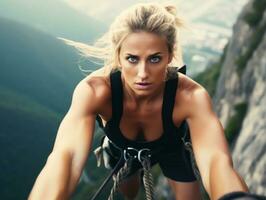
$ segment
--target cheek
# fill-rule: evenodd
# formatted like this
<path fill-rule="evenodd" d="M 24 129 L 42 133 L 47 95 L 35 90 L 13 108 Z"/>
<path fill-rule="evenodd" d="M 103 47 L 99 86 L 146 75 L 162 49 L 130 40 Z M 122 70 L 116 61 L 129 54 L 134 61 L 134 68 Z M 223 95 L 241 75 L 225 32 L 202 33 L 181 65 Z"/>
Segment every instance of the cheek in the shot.
<path fill-rule="evenodd" d="M 135 78 L 136 74 L 135 70 L 136 71 L 133 67 L 132 69 L 132 67 L 123 65 L 121 70 L 123 75 L 128 82 L 130 82 Z"/>
<path fill-rule="evenodd" d="M 154 78 L 159 81 L 161 81 L 165 80 L 167 67 L 163 66 L 163 67 L 158 68 L 158 70 L 154 71 Z"/>
<path fill-rule="evenodd" d="M 164 75 L 162 74 L 166 73 L 167 69 L 167 65 L 163 64 L 159 66 L 157 66 L 156 70 L 155 70 L 157 74 L 159 74 Z"/>

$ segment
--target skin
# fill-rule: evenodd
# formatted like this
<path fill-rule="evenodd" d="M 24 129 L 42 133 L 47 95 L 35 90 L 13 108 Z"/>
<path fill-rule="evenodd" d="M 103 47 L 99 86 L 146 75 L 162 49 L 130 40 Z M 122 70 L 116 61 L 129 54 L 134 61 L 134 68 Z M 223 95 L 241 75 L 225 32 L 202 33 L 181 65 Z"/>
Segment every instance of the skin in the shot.
<path fill-rule="evenodd" d="M 37 179 L 30 194 L 29 199 L 68 199 L 75 189 L 89 153 L 93 138 L 95 117 L 98 113 L 105 122 L 111 119 L 112 113 L 110 81 L 108 76 L 104 76 L 104 68 L 96 71 L 81 81 L 75 88 L 70 108 L 59 127 L 53 150 Z M 124 92 L 123 103 L 124 110 L 119 127 L 126 138 L 133 140 L 140 137 L 148 141 L 154 140 L 160 137 L 163 131 L 161 115 L 163 95 L 167 65 L 173 57 L 168 50 L 166 39 L 155 34 L 145 32 L 131 33 L 123 42 L 119 54 L 119 61 L 122 74 L 123 92 Z M 179 84 L 176 92 L 175 103 L 172 117 L 174 124 L 178 127 L 183 120 L 187 119 L 191 132 L 191 138 L 196 160 L 201 174 L 204 186 L 211 198 L 215 200 L 226 193 L 234 191 L 247 191 L 246 185 L 233 168 L 232 161 L 221 124 L 213 111 L 210 97 L 204 88 L 188 77 L 179 73 Z M 176 199 L 196 200 L 200 199 L 198 182 L 183 183 L 168 179 L 170 185 L 174 192 Z M 127 199 L 133 199 L 137 195 L 140 183 L 139 171 L 121 184 L 120 190 Z M 143 88 L 135 83 L 149 83 L 150 85 Z"/>

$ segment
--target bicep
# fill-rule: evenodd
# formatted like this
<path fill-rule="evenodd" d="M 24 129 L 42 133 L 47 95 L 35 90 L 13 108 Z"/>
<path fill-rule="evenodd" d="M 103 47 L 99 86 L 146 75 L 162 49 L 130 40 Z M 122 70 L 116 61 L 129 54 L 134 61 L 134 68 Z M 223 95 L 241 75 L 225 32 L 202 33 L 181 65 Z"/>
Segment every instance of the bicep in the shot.
<path fill-rule="evenodd" d="M 192 104 L 190 117 L 187 119 L 189 125 L 194 153 L 196 158 L 197 164 L 203 176 L 207 177 L 209 172 L 209 168 L 211 164 L 212 159 L 217 155 L 224 155 L 231 159 L 228 147 L 223 128 L 218 118 L 212 109 L 211 100 L 208 94 L 205 90 L 201 89 L 195 96 Z"/>
<path fill-rule="evenodd" d="M 67 153 L 74 159 L 81 162 L 81 161 L 85 159 L 90 149 L 93 138 L 94 126 L 95 121 L 95 117 L 92 115 L 85 118 L 77 118 L 73 117 L 70 112 L 70 114 L 67 114 L 61 123 L 58 130 L 53 150 L 54 153 L 59 152 L 63 152 Z"/>
<path fill-rule="evenodd" d="M 58 130 L 54 146 L 52 153 L 65 153 L 69 155 L 74 162 L 72 162 L 76 167 L 81 168 L 85 162 L 92 144 L 94 130 L 95 120 L 95 106 L 92 100 L 94 95 L 92 90 L 82 82 L 75 88 L 73 95 L 71 105 L 67 113 L 60 124 Z"/>

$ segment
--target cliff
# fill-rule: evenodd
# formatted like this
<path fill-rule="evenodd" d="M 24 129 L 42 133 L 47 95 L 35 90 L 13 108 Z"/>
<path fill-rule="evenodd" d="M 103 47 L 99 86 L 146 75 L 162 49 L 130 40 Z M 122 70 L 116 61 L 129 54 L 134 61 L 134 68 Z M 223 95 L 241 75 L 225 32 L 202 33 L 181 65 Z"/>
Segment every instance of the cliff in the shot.
<path fill-rule="evenodd" d="M 266 158 L 265 154 L 266 150 L 266 123 L 265 123 L 266 111 L 266 36 L 265 32 L 266 28 L 266 5 L 265 1 L 251 0 L 244 8 L 233 28 L 233 35 L 228 44 L 217 85 L 215 94 L 213 99 L 214 103 L 214 107 L 224 127 L 227 135 L 233 142 L 232 151 L 234 166 L 244 179 L 252 192 L 259 194 L 266 195 Z"/>
<path fill-rule="evenodd" d="M 208 67 L 206 71 L 193 78 L 203 85 L 213 97 L 213 106 L 225 130 L 226 136 L 230 144 L 234 165 L 234 167 L 244 179 L 252 193 L 256 193 L 262 195 L 266 195 L 266 125 L 265 121 L 266 113 L 266 26 L 266 1 L 256 0 L 250 0 L 244 7 L 233 27 L 233 33 L 228 43 L 220 60 Z M 174 199 L 169 187 L 167 185 L 166 179 L 160 176 L 156 189 L 161 199 Z M 203 199 L 208 199 L 205 193 Z"/>

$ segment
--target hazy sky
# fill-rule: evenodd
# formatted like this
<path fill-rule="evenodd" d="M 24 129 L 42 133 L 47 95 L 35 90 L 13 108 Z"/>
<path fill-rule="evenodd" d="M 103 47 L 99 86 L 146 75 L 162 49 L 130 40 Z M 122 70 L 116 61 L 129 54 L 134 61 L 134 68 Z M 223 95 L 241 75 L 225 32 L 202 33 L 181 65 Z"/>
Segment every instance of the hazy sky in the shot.
<path fill-rule="evenodd" d="M 108 25 L 112 22 L 117 15 L 124 9 L 136 3 L 151 2 L 170 3 L 176 5 L 178 14 L 187 22 L 192 29 L 196 25 L 193 21 L 199 18 L 203 15 L 207 13 L 214 12 L 217 20 L 228 21 L 228 17 L 236 15 L 240 11 L 242 7 L 248 0 L 61 0 L 67 3 L 72 7 L 103 22 Z M 228 13 L 226 16 L 223 14 Z M 226 6 L 230 6 L 229 8 Z"/>
<path fill-rule="evenodd" d="M 230 12 L 227 14 L 237 13 L 241 10 L 242 6 L 249 0 L 61 0 L 68 3 L 72 7 L 105 23 L 105 24 L 109 24 L 113 21 L 116 16 L 120 14 L 121 11 L 130 6 L 137 3 L 150 2 L 170 3 L 176 5 L 179 15 L 188 22 L 194 23 L 192 22 L 205 13 L 212 10 L 222 17 L 224 16 L 225 12 Z M 230 8 L 225 8 L 226 2 L 230 2 L 226 5 L 235 5 Z"/>
<path fill-rule="evenodd" d="M 107 0 L 93 0 L 95 1 L 89 0 L 63 0 L 73 7 L 81 11 L 102 21 L 109 22 L 123 10 L 131 5 L 138 3 L 147 2 L 152 2 L 171 3 L 177 6 L 180 13 L 183 14 L 186 19 L 192 20 L 199 15 L 216 4 L 220 2 L 226 0 L 188 0 L 190 1 L 184 0 L 155 0 L 111 0 L 113 1 Z"/>

